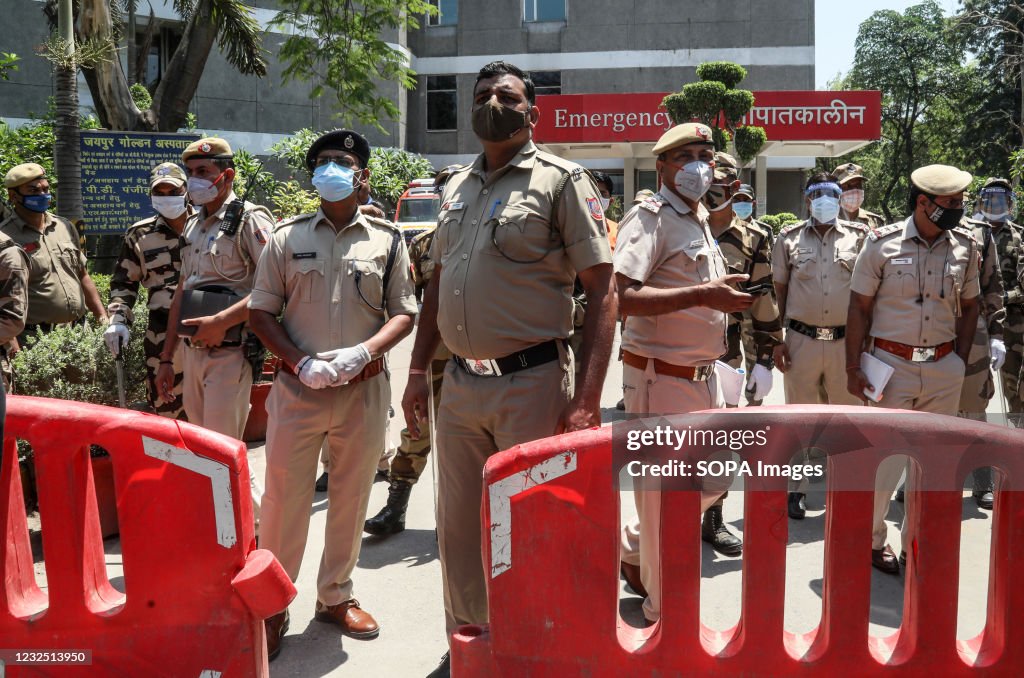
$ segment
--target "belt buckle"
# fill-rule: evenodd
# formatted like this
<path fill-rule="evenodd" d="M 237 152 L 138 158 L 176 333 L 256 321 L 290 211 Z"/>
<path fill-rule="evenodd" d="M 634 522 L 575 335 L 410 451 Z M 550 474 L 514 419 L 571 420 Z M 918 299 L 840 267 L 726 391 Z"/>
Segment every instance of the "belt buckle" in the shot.
<path fill-rule="evenodd" d="M 929 362 L 935 360 L 936 348 L 932 347 L 914 347 L 912 351 L 911 362 Z"/>
<path fill-rule="evenodd" d="M 479 376 L 501 376 L 502 373 L 495 360 L 463 359 L 466 367 L 470 373 Z"/>
<path fill-rule="evenodd" d="M 816 330 L 816 339 L 826 341 L 834 341 L 836 338 L 836 333 L 835 328 L 828 328 L 817 327 Z"/>
<path fill-rule="evenodd" d="M 714 371 L 715 365 L 711 365 L 699 366 L 695 368 L 694 379 L 696 381 L 704 381 L 708 380 Z"/>

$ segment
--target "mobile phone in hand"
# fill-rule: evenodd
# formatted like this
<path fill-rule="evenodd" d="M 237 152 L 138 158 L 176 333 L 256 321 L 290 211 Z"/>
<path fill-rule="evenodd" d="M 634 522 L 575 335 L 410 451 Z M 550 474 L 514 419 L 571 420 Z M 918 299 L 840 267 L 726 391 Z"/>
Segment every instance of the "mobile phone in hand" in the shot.
<path fill-rule="evenodd" d="M 757 295 L 766 294 L 772 290 L 772 284 L 768 283 L 761 283 L 763 284 L 752 285 L 740 290 L 748 294 Z"/>

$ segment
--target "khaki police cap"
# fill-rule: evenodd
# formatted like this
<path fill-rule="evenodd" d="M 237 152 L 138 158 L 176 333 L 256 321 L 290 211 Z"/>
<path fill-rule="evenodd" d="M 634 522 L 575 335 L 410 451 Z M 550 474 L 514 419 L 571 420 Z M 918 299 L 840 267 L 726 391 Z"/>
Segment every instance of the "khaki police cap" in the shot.
<path fill-rule="evenodd" d="M 189 145 L 182 154 L 182 162 L 184 163 L 191 159 L 228 159 L 233 158 L 233 153 L 231 147 L 225 139 L 211 137 L 201 139 Z"/>
<path fill-rule="evenodd" d="M 715 161 L 714 178 L 717 180 L 730 179 L 735 180 L 738 176 L 737 162 L 734 157 L 727 153 L 723 152 L 715 152 Z"/>
<path fill-rule="evenodd" d="M 45 169 L 41 166 L 35 163 L 20 164 L 10 169 L 5 176 L 4 183 L 5 188 L 16 188 L 37 179 L 45 176 Z"/>
<path fill-rule="evenodd" d="M 841 186 L 845 183 L 855 179 L 866 180 L 861 166 L 853 163 L 846 163 L 837 167 L 832 173 L 832 178 Z"/>
<path fill-rule="evenodd" d="M 752 200 L 756 198 L 755 197 L 754 192 L 752 188 L 749 184 L 741 184 L 737 190 L 735 195 L 744 195 L 748 197 Z"/>
<path fill-rule="evenodd" d="M 713 137 L 712 130 L 706 125 L 699 123 L 685 123 L 673 127 L 663 134 L 655 145 L 652 150 L 653 155 L 657 156 L 669 150 L 685 145 L 695 143 L 713 145 Z"/>
<path fill-rule="evenodd" d="M 150 180 L 150 189 L 161 183 L 167 183 L 177 187 L 183 187 L 187 182 L 187 178 L 183 170 L 176 163 L 167 162 L 157 166 L 151 171 Z"/>
<path fill-rule="evenodd" d="M 919 168 L 911 174 L 911 182 L 918 188 L 926 193 L 936 196 L 941 196 L 957 194 L 962 192 L 969 186 L 973 179 L 971 174 L 951 166 L 935 164 Z"/>
<path fill-rule="evenodd" d="M 654 191 L 647 189 L 642 189 L 637 191 L 635 195 L 633 200 L 633 204 L 637 204 L 646 200 L 654 195 Z"/>

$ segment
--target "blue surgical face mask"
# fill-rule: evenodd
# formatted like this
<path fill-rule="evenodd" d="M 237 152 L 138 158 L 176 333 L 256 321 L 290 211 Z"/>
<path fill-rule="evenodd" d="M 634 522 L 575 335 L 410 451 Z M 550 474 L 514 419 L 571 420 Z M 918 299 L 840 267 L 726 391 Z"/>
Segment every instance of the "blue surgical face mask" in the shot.
<path fill-rule="evenodd" d="M 745 221 L 751 217 L 753 209 L 753 203 L 749 202 L 738 202 L 734 201 L 732 204 L 733 211 L 739 219 Z"/>
<path fill-rule="evenodd" d="M 354 192 L 354 182 L 355 170 L 340 166 L 332 161 L 315 169 L 312 179 L 312 183 L 323 200 L 330 202 L 339 202 L 349 197 Z"/>
<path fill-rule="evenodd" d="M 27 209 L 33 212 L 42 213 L 48 210 L 52 202 L 52 193 L 42 194 L 22 195 L 22 205 Z"/>
<path fill-rule="evenodd" d="M 819 223 L 832 223 L 838 217 L 839 211 L 839 201 L 838 197 L 828 196 L 821 196 L 811 201 L 810 210 L 811 216 Z"/>

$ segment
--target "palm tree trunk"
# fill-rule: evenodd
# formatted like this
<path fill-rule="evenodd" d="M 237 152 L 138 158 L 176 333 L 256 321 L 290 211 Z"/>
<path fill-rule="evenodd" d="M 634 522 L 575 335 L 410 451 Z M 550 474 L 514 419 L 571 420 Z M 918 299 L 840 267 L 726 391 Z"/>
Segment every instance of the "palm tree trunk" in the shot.
<path fill-rule="evenodd" d="M 59 31 L 68 43 L 69 52 L 64 63 L 59 64 L 56 69 L 56 94 L 55 98 L 56 114 L 54 159 L 56 165 L 59 213 L 75 224 L 82 220 L 83 212 L 81 185 L 81 162 L 77 83 L 77 70 L 74 59 L 74 36 L 72 23 L 71 0 L 60 0 Z"/>

